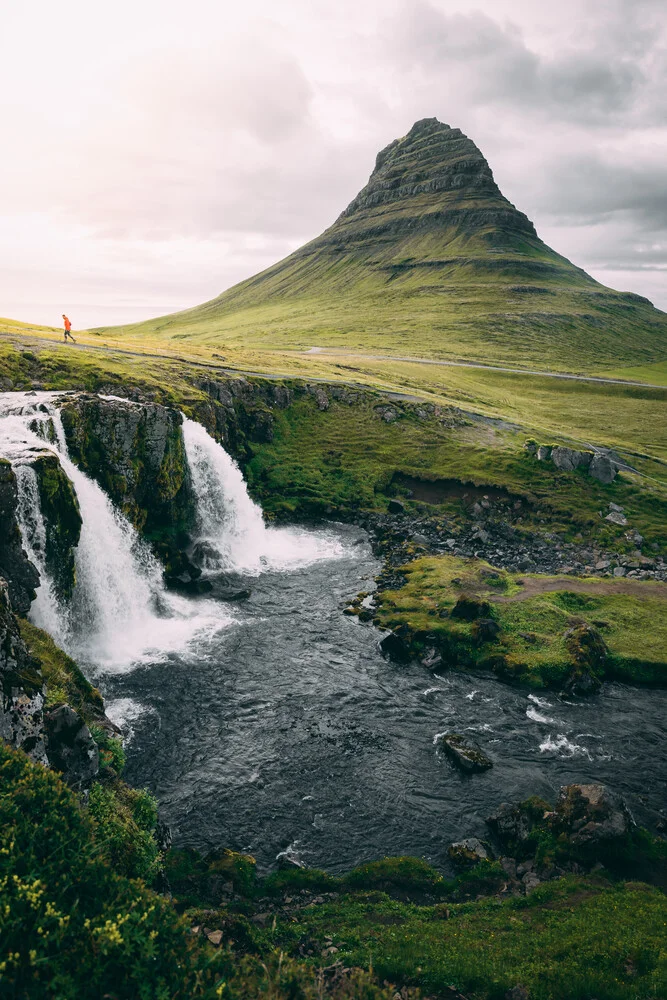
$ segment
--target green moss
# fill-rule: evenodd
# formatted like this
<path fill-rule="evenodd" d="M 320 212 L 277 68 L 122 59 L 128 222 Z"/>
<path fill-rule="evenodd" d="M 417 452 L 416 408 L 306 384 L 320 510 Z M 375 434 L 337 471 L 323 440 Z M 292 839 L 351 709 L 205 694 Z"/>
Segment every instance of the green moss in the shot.
<path fill-rule="evenodd" d="M 33 463 L 38 483 L 41 509 L 46 528 L 45 561 L 58 595 L 64 601 L 70 600 L 75 583 L 75 549 L 78 544 L 82 522 L 77 497 L 70 481 L 62 469 L 56 455 L 42 455 Z"/>
<path fill-rule="evenodd" d="M 103 715 L 104 704 L 100 692 L 90 684 L 74 661 L 57 646 L 48 634 L 25 619 L 18 619 L 22 637 L 31 653 L 40 663 L 44 679 L 47 685 L 46 705 L 50 707 L 67 702 L 89 724 Z"/>
<path fill-rule="evenodd" d="M 501 675 L 536 686 L 558 686 L 584 666 L 600 677 L 616 677 L 639 683 L 667 684 L 667 603 L 660 584 L 634 582 L 632 594 L 620 593 L 621 583 L 590 578 L 576 583 L 591 590 L 587 593 L 568 591 L 568 578 L 506 573 L 495 569 L 496 580 L 489 580 L 487 573 L 493 568 L 479 560 L 466 560 L 451 556 L 419 558 L 403 568 L 407 583 L 401 590 L 381 593 L 376 622 L 386 628 L 408 627 L 416 654 L 425 645 L 440 644 L 447 656 L 460 663 L 491 667 Z M 475 622 L 449 617 L 464 596 L 472 594 L 483 600 L 501 631 L 494 641 L 480 643 L 475 630 Z M 544 592 L 523 598 L 523 592 L 544 587 Z M 561 584 L 562 590 L 550 589 Z"/>

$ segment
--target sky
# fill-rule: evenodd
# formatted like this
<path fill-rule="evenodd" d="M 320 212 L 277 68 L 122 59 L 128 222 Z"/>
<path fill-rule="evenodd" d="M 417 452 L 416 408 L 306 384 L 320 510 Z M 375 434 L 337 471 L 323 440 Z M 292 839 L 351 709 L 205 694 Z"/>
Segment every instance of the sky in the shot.
<path fill-rule="evenodd" d="M 667 3 L 663 0 L 397 0 L 261 0 L 118 0 L 104 5 L 72 0 L 0 0 L 0 315 L 55 326 L 66 311 L 76 328 L 136 321 L 198 304 L 283 257 L 330 225 L 368 179 L 378 151 L 421 118 L 434 116 L 469 135 L 487 157 L 502 192 L 534 221 L 543 240 L 611 287 L 638 292 L 667 310 Z"/>

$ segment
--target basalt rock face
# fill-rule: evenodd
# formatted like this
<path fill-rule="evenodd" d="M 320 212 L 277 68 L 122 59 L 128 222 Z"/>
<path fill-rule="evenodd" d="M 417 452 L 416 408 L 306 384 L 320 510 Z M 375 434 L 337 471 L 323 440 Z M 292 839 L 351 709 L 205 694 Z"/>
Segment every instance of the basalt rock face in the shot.
<path fill-rule="evenodd" d="M 0 578 L 0 705 L 0 738 L 16 749 L 21 749 L 35 761 L 47 764 L 43 715 L 44 703 L 44 685 L 39 662 L 30 653 L 21 637 L 19 627 L 12 610 L 7 582 Z"/>
<path fill-rule="evenodd" d="M 45 526 L 45 561 L 58 596 L 67 602 L 71 597 L 75 582 L 75 549 L 79 541 L 82 523 L 77 497 L 71 482 L 63 470 L 56 454 L 45 453 L 37 458 L 33 464 L 38 484 L 40 504 Z"/>
<path fill-rule="evenodd" d="M 94 478 L 143 535 L 149 540 L 166 563 L 178 560 L 180 551 L 187 542 L 187 531 L 192 526 L 195 508 L 181 429 L 181 417 L 178 411 L 153 403 L 137 403 L 121 399 L 111 399 L 89 394 L 81 394 L 65 401 L 61 411 L 70 456 L 84 471 Z"/>
<path fill-rule="evenodd" d="M 35 588 L 39 586 L 39 573 L 31 562 L 22 546 L 21 536 L 16 515 L 18 500 L 16 477 L 9 462 L 0 459 L 0 575 L 7 582 L 9 597 L 15 611 L 20 614 L 26 614 L 35 595 Z"/>

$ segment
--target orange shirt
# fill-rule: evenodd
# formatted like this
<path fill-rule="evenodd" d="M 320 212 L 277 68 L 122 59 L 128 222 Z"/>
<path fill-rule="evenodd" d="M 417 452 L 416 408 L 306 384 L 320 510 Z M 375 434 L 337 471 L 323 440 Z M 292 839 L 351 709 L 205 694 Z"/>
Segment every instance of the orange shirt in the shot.
<path fill-rule="evenodd" d="M 71 323 L 69 319 L 65 316 L 64 317 L 64 326 L 66 331 L 69 332 L 71 329 Z"/>

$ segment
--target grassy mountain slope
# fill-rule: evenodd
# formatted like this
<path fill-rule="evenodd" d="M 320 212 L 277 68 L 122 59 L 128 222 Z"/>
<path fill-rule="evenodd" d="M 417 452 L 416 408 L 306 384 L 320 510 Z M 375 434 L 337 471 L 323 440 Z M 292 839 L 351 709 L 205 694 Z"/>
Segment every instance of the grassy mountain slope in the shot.
<path fill-rule="evenodd" d="M 608 290 L 540 240 L 531 221 L 503 197 L 481 152 L 461 131 L 427 118 L 380 152 L 368 184 L 329 229 L 282 261 L 197 308 L 114 331 L 147 339 L 190 341 L 209 347 L 306 348 L 315 344 L 429 357 L 457 357 L 575 371 L 655 363 L 667 356 L 667 316 L 638 295 Z"/>

